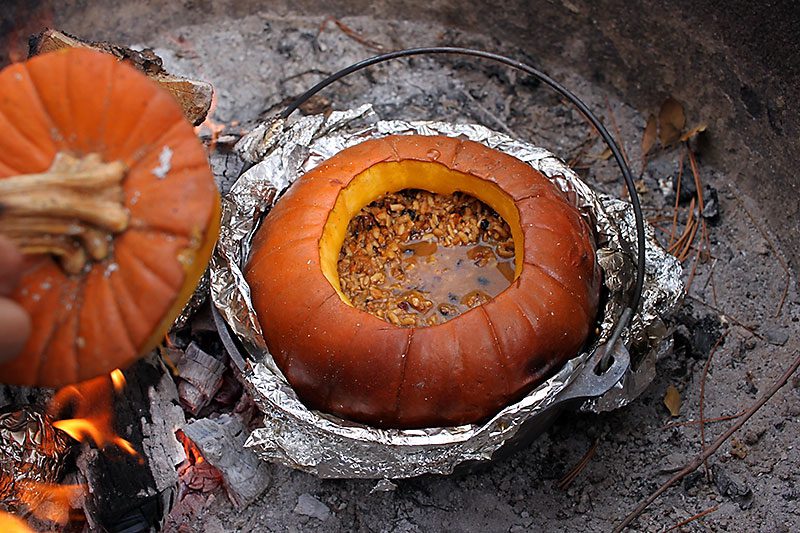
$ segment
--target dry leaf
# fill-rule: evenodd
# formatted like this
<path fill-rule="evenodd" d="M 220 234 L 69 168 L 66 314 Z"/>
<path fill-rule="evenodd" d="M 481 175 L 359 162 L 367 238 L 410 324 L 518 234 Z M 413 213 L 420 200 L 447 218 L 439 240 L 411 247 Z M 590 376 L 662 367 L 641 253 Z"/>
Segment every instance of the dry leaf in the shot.
<path fill-rule="evenodd" d="M 734 437 L 731 442 L 731 450 L 730 452 L 731 456 L 735 457 L 742 460 L 746 458 L 748 453 L 748 449 L 746 445 L 741 441 Z"/>
<path fill-rule="evenodd" d="M 645 130 L 644 131 L 642 141 L 642 158 L 644 158 L 652 149 L 655 144 L 657 133 L 657 123 L 656 118 L 652 113 L 648 118 Z"/>
<path fill-rule="evenodd" d="M 702 123 L 687 132 L 682 136 L 681 135 L 680 141 L 683 142 L 688 140 L 702 132 L 704 132 L 707 128 L 707 124 Z"/>
<path fill-rule="evenodd" d="M 659 137 L 662 145 L 667 146 L 679 140 L 683 129 L 685 125 L 685 114 L 682 104 L 670 96 L 662 105 L 659 114 Z"/>
<path fill-rule="evenodd" d="M 601 160 L 604 161 L 609 159 L 612 155 L 612 151 L 610 148 L 606 148 L 602 153 L 597 156 L 596 157 L 597 160 Z"/>
<path fill-rule="evenodd" d="M 681 401 L 680 393 L 678 391 L 673 385 L 669 385 L 666 391 L 663 401 L 664 404 L 670 412 L 672 417 L 677 417 L 680 411 Z"/>

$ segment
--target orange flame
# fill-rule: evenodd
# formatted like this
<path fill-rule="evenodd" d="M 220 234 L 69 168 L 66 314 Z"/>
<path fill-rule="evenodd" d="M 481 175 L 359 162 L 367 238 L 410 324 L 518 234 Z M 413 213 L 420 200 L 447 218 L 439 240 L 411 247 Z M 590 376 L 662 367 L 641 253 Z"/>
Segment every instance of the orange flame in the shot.
<path fill-rule="evenodd" d="M 26 522 L 13 514 L 0 511 L 0 530 L 9 533 L 35 533 L 34 530 L 29 527 Z"/>
<path fill-rule="evenodd" d="M 211 137 L 209 145 L 209 152 L 213 152 L 216 147 L 217 141 L 220 135 L 226 129 L 226 124 L 215 121 L 213 117 L 217 106 L 217 94 L 215 90 L 212 94 L 212 98 L 209 110 L 204 121 L 198 126 L 194 127 L 196 135 L 200 135 L 204 132 L 204 128 L 210 133 Z"/>
<path fill-rule="evenodd" d="M 56 394 L 50 404 L 49 409 L 53 417 L 57 419 L 53 426 L 65 432 L 74 439 L 82 442 L 90 440 L 97 446 L 101 448 L 113 445 L 134 456 L 139 456 L 130 442 L 117 435 L 114 429 L 113 406 L 114 390 L 120 391 L 125 385 L 124 375 L 117 369 L 108 376 L 103 376 L 62 388 Z M 68 411 L 72 411 L 74 418 L 58 419 Z"/>
<path fill-rule="evenodd" d="M 186 436 L 182 430 L 177 430 L 176 435 L 178 439 L 182 444 L 184 449 L 187 461 L 190 464 L 199 464 L 205 462 L 205 458 L 203 457 L 202 453 L 192 440 Z"/>
<path fill-rule="evenodd" d="M 123 388 L 124 388 L 126 384 L 126 380 L 121 370 L 116 369 L 111 372 L 110 376 L 115 390 L 117 392 L 121 392 Z"/>
<path fill-rule="evenodd" d="M 100 448 L 105 448 L 112 445 L 135 457 L 141 458 L 130 442 L 119 436 L 114 429 L 113 407 L 115 391 L 121 391 L 126 383 L 123 373 L 118 368 L 110 374 L 62 388 L 56 393 L 48 406 L 49 413 L 55 420 L 52 425 L 80 442 L 90 441 Z M 22 504 L 38 519 L 63 525 L 84 518 L 80 511 L 81 501 L 86 490 L 85 485 L 61 485 L 21 480 L 15 484 L 16 494 Z M 0 516 L 0 531 L 27 531 L 6 526 Z M 68 414 L 74 418 L 64 418 Z"/>

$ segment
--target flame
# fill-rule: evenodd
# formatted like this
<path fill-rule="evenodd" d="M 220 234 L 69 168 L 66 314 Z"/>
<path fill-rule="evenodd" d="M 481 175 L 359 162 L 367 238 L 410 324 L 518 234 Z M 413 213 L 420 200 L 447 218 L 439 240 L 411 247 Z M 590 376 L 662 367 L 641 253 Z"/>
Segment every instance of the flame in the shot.
<path fill-rule="evenodd" d="M 204 463 L 205 459 L 199 449 L 191 439 L 187 437 L 183 431 L 177 429 L 176 436 L 183 446 L 186 456 L 186 460 L 191 465 Z"/>
<path fill-rule="evenodd" d="M 80 442 L 90 441 L 100 448 L 114 446 L 143 461 L 130 442 L 115 433 L 113 411 L 115 391 L 119 392 L 125 387 L 126 381 L 122 372 L 117 368 L 110 374 L 62 388 L 54 396 L 48 406 L 48 412 L 55 420 L 52 425 Z M 16 494 L 21 504 L 37 519 L 63 525 L 85 519 L 80 511 L 82 499 L 87 490 L 86 485 L 74 484 L 59 485 L 20 479 L 15 486 Z M 0 531 L 28 531 L 23 529 L 14 529 L 13 524 L 9 525 L 2 521 L 5 517 L 0 516 Z"/>
<path fill-rule="evenodd" d="M 129 441 L 117 435 L 114 429 L 113 404 L 114 400 L 114 390 L 120 391 L 125 385 L 124 375 L 117 369 L 108 376 L 103 376 L 62 388 L 55 395 L 49 406 L 50 414 L 58 420 L 52 424 L 76 440 L 82 442 L 89 440 L 102 449 L 113 445 L 134 456 L 139 456 Z M 64 418 L 63 415 L 70 411 L 74 418 Z"/>
<path fill-rule="evenodd" d="M 13 514 L 2 511 L 0 511 L 0 530 L 9 533 L 35 533 L 34 530 L 29 527 L 26 522 Z"/>
<path fill-rule="evenodd" d="M 211 137 L 209 145 L 209 152 L 213 152 L 216 147 L 217 141 L 220 135 L 226 129 L 226 124 L 215 121 L 213 117 L 217 106 L 217 94 L 215 90 L 212 94 L 212 98 L 209 110 L 204 121 L 198 126 L 194 127 L 196 135 L 200 135 L 204 132 L 204 128 L 210 133 Z"/>
<path fill-rule="evenodd" d="M 26 522 L 13 514 L 2 511 L 0 511 L 0 530 L 11 533 L 34 533 L 34 530 L 29 527 Z"/>
<path fill-rule="evenodd" d="M 126 380 L 123 373 L 120 369 L 116 369 L 111 372 L 110 376 L 115 390 L 117 392 L 121 392 L 123 388 L 124 388 L 126 384 Z"/>
<path fill-rule="evenodd" d="M 98 446 L 104 448 L 109 445 L 115 445 L 131 455 L 137 455 L 136 451 L 133 447 L 130 442 L 120 437 L 112 435 L 105 431 L 102 423 L 98 423 L 98 419 L 92 420 L 85 418 L 73 419 L 58 421 L 53 424 L 53 426 L 63 431 L 76 440 L 83 441 L 90 439 Z"/>

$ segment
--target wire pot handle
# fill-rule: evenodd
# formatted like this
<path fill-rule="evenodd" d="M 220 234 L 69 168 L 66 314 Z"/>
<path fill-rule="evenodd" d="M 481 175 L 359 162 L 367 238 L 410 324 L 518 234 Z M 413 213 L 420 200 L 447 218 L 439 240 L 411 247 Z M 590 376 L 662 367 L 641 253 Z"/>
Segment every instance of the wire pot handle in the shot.
<path fill-rule="evenodd" d="M 562 85 L 538 69 L 530 65 L 502 55 L 480 50 L 455 47 L 423 47 L 399 50 L 374 56 L 351 65 L 332 74 L 316 84 L 289 104 L 278 117 L 285 121 L 298 107 L 327 86 L 353 73 L 373 65 L 395 59 L 419 55 L 445 54 L 469 56 L 492 60 L 512 67 L 536 78 L 570 101 L 596 129 L 610 150 L 622 173 L 634 212 L 637 235 L 637 260 L 636 282 L 627 307 L 623 310 L 618 323 L 611 335 L 600 363 L 600 370 L 604 371 L 609 368 L 616 343 L 640 306 L 644 280 L 645 266 L 645 239 L 643 215 L 633 176 L 620 151 L 619 146 L 599 119 L 582 100 Z"/>

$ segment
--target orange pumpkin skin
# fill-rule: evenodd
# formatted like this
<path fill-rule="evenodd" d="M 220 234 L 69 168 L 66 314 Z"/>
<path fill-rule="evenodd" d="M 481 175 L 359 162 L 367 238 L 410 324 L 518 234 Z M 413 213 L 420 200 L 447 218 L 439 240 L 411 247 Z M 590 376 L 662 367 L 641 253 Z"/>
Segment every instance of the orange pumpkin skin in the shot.
<path fill-rule="evenodd" d="M 0 128 L 8 134 L 0 136 L 0 179 L 47 171 L 58 152 L 80 157 L 97 152 L 105 162 L 120 161 L 128 168 L 121 185 L 130 222 L 126 230 L 114 236 L 111 254 L 75 275 L 67 275 L 49 255 L 28 256 L 26 272 L 12 297 L 31 315 L 33 331 L 20 357 L 0 366 L 0 383 L 55 387 L 89 379 L 128 365 L 153 348 L 180 312 L 205 269 L 219 231 L 219 196 L 204 150 L 172 96 L 136 70 L 106 54 L 79 48 L 61 50 L 9 66 L 0 73 Z"/>
<path fill-rule="evenodd" d="M 342 151 L 296 181 L 270 213 L 256 235 L 245 274 L 270 353 L 306 406 L 377 427 L 413 428 L 446 426 L 480 422 L 519 398 L 578 353 L 594 327 L 602 276 L 596 261 L 592 232 L 574 207 L 550 181 L 527 164 L 474 142 L 444 137 L 392 136 L 365 142 Z M 513 285 L 492 300 L 441 325 L 415 328 L 398 327 L 345 303 L 322 272 L 319 248 L 323 230 L 340 193 L 361 173 L 374 165 L 402 161 L 419 161 L 441 166 L 496 184 L 512 201 L 519 214 L 522 256 Z"/>

